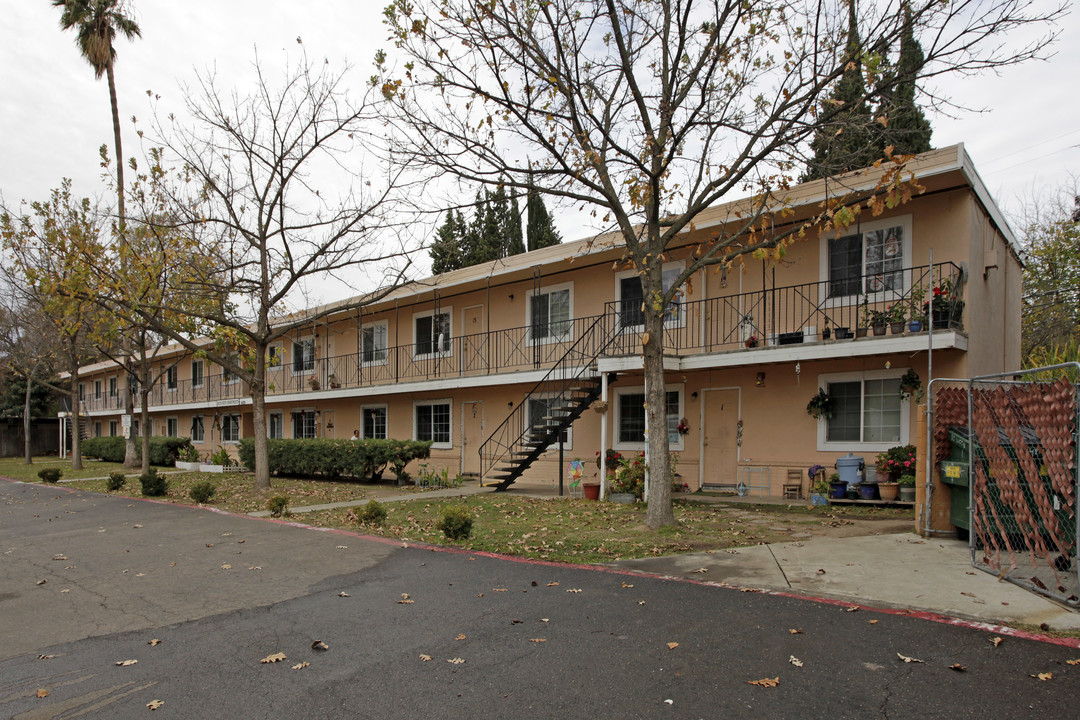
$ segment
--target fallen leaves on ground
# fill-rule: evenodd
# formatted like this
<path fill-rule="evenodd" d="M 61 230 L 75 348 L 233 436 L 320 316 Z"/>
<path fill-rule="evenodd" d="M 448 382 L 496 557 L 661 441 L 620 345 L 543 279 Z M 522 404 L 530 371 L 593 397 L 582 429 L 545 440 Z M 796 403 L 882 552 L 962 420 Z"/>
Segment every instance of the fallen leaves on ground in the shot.
<path fill-rule="evenodd" d="M 320 651 L 324 651 L 328 650 L 328 646 L 324 642 L 320 640 L 316 640 L 312 642 L 311 647 L 312 650 Z"/>
<path fill-rule="evenodd" d="M 464 664 L 466 661 L 462 658 L 451 658 L 453 659 L 448 659 L 447 662 L 451 664 Z"/>
<path fill-rule="evenodd" d="M 575 589 L 569 589 L 565 592 L 570 593 L 581 593 L 583 589 L 577 588 L 573 588 Z"/>
<path fill-rule="evenodd" d="M 507 589 L 505 588 L 493 588 L 493 592 L 507 592 Z"/>
<path fill-rule="evenodd" d="M 790 630 L 789 628 L 789 633 L 793 635 L 798 634 L 803 634 L 803 630 L 801 628 L 797 629 L 795 628 L 791 628 Z"/>
<path fill-rule="evenodd" d="M 465 640 L 467 636 L 463 633 L 459 633 L 455 639 L 459 641 L 461 640 Z"/>
<path fill-rule="evenodd" d="M 911 657 L 906 656 L 900 653 L 897 653 L 897 657 L 901 660 L 906 663 L 924 663 L 924 661 Z"/>
<path fill-rule="evenodd" d="M 550 587 L 559 586 L 559 582 L 555 581 L 547 583 L 547 587 Z"/>
<path fill-rule="evenodd" d="M 670 650 L 674 649 L 679 646 L 679 642 L 671 642 L 667 643 L 668 650 Z"/>
<path fill-rule="evenodd" d="M 130 660 L 116 661 L 114 664 L 117 666 L 126 667 L 131 666 L 138 663 L 138 661 L 134 659 L 128 659 Z"/>
<path fill-rule="evenodd" d="M 414 602 L 410 597 L 409 593 L 401 593 L 401 599 L 396 602 L 399 604 L 413 604 Z"/>
<path fill-rule="evenodd" d="M 155 646 L 159 645 L 162 641 L 156 638 L 151 640 L 147 643 L 151 646 Z"/>
<path fill-rule="evenodd" d="M 291 667 L 291 669 L 296 670 L 302 669 L 310 666 L 310 663 L 306 661 L 301 662 L 296 664 Z"/>
<path fill-rule="evenodd" d="M 645 605 L 646 603 L 646 601 L 644 600 L 640 600 L 638 603 L 638 605 Z"/>
<path fill-rule="evenodd" d="M 221 567 L 222 570 L 230 570 L 232 566 L 229 564 L 223 564 Z"/>
<path fill-rule="evenodd" d="M 279 652 L 268 656 L 259 661 L 263 664 L 275 663 L 283 661 L 287 659 L 285 653 Z"/>
<path fill-rule="evenodd" d="M 55 655 L 50 655 L 40 654 L 37 656 L 37 660 L 46 660 L 55 658 Z"/>
<path fill-rule="evenodd" d="M 955 663 L 949 666 L 949 669 L 959 672 L 963 672 L 967 670 L 967 667 L 959 663 Z"/>
<path fill-rule="evenodd" d="M 868 624 L 872 624 L 871 625 L 880 623 L 879 622 L 879 620 L 875 619 L 873 619 L 868 621 Z"/>
<path fill-rule="evenodd" d="M 846 612 L 857 612 L 860 608 L 857 606 L 846 606 L 845 609 Z"/>
<path fill-rule="evenodd" d="M 690 571 L 691 574 L 703 574 L 708 572 L 708 568 L 704 567 L 700 567 L 700 568 Z"/>
<path fill-rule="evenodd" d="M 779 678 L 778 676 L 774 678 L 765 678 L 758 680 L 747 681 L 748 684 L 764 687 L 776 687 L 779 683 Z"/>
<path fill-rule="evenodd" d="M 797 667 L 803 667 L 804 663 L 799 659 L 793 655 L 789 657 L 789 663 Z"/>
<path fill-rule="evenodd" d="M 158 709 L 164 705 L 164 701 L 160 700 L 152 700 L 151 702 L 147 703 L 146 707 L 152 711 Z"/>
<path fill-rule="evenodd" d="M 1080 658 L 1075 659 L 1068 660 L 1065 662 L 1069 665 L 1080 665 Z"/>
<path fill-rule="evenodd" d="M 36 693 L 37 698 L 44 698 L 48 696 L 49 695 L 49 691 L 45 689 L 38 689 Z"/>
<path fill-rule="evenodd" d="M 989 639 L 989 642 L 995 647 L 999 646 L 1003 642 L 1003 638 L 999 637 L 994 637 Z"/>
<path fill-rule="evenodd" d="M 1053 678 L 1053 674 L 1049 672 L 1033 674 L 1029 677 L 1035 678 L 1041 681 L 1045 681 L 1049 680 Z"/>
<path fill-rule="evenodd" d="M 542 643 L 547 641 L 546 638 L 533 638 L 529 640 L 531 641 L 529 642 L 538 643 Z"/>
<path fill-rule="evenodd" d="M 420 653 L 419 658 L 422 662 L 427 662 L 432 660 L 432 656 L 425 654 L 421 654 Z"/>
<path fill-rule="evenodd" d="M 633 588 L 634 586 L 633 584 L 629 584 L 625 582 L 622 582 L 621 585 L 622 588 Z"/>

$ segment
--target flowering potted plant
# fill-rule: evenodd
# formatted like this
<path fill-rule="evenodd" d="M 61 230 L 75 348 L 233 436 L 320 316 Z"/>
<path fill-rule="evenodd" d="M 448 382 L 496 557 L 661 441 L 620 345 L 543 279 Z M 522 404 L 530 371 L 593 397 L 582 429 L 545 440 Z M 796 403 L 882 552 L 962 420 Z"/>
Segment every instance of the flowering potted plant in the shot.
<path fill-rule="evenodd" d="M 312 391 L 318 391 L 321 386 L 319 380 L 317 376 L 313 374 L 308 378 L 308 383 Z"/>
<path fill-rule="evenodd" d="M 961 298 L 960 288 L 952 278 L 946 278 L 933 288 L 932 326 L 936 329 L 948 328 L 960 324 L 965 303 Z M 925 301 L 923 314 L 928 317 L 931 313 L 930 302 Z"/>
<path fill-rule="evenodd" d="M 883 453 L 886 457 L 886 463 L 892 477 L 900 477 L 901 475 L 914 473 L 916 466 L 916 449 L 914 445 L 907 445 L 903 446 L 896 446 Z"/>
<path fill-rule="evenodd" d="M 832 416 L 833 408 L 833 400 L 824 390 L 819 388 L 818 393 L 812 397 L 807 406 L 807 413 L 816 419 L 822 417 L 829 420 Z"/>
<path fill-rule="evenodd" d="M 687 418 L 682 418 L 677 426 L 677 430 L 680 435 L 684 435 L 688 434 L 690 430 Z"/>
<path fill-rule="evenodd" d="M 608 497 L 612 502 L 629 504 L 642 497 L 644 490 L 645 462 L 644 452 L 632 459 L 620 457 L 619 463 L 614 473 L 607 478 L 608 486 L 607 491 Z"/>
<path fill-rule="evenodd" d="M 756 335 L 751 334 L 745 341 L 744 344 L 746 348 L 754 348 L 757 346 L 758 342 Z"/>
<path fill-rule="evenodd" d="M 905 474 L 900 476 L 898 481 L 899 489 L 899 499 L 904 502 L 914 502 L 916 498 L 916 479 L 914 474 Z"/>

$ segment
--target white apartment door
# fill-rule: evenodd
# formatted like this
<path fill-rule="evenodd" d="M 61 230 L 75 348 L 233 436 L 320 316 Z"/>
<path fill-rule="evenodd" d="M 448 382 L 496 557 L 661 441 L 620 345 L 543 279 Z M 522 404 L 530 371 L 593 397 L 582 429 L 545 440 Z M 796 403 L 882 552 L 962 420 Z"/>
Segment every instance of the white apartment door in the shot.
<path fill-rule="evenodd" d="M 482 401 L 466 401 L 461 403 L 461 473 L 478 475 L 481 471 L 479 452 L 480 447 L 485 440 L 484 431 L 485 427 Z"/>
<path fill-rule="evenodd" d="M 739 415 L 739 391 L 735 389 L 718 389 L 702 391 L 702 476 L 701 481 L 703 485 L 734 485 L 738 482 L 737 475 L 738 446 L 737 442 Z"/>

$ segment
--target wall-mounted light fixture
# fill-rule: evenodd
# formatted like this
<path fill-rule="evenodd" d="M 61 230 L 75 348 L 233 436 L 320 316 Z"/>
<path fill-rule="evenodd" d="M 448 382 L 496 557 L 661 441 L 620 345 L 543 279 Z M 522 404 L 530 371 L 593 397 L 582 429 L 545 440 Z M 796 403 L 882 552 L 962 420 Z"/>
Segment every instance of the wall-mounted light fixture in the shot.
<path fill-rule="evenodd" d="M 691 393 L 691 398 L 695 400 L 698 398 L 698 393 L 699 392 L 695 391 Z"/>
<path fill-rule="evenodd" d="M 756 373 L 756 386 L 761 387 L 765 387 L 765 381 L 766 375 L 764 371 Z"/>

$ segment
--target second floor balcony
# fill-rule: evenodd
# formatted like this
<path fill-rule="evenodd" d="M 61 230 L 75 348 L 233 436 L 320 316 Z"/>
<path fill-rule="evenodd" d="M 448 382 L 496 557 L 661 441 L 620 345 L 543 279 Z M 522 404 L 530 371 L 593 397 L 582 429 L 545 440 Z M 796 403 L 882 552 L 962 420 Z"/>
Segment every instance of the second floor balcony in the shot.
<path fill-rule="evenodd" d="M 825 281 L 773 287 L 701 300 L 673 302 L 667 311 L 664 342 L 665 354 L 677 357 L 697 356 L 704 363 L 709 355 L 762 351 L 805 343 L 834 343 L 836 357 L 848 354 L 840 342 L 865 335 L 869 338 L 926 332 L 929 328 L 961 330 L 964 306 L 960 267 L 949 262 L 933 266 L 911 267 L 882 276 L 868 276 L 842 282 Z M 584 337 L 591 347 L 575 346 L 576 357 L 613 358 L 640 355 L 643 317 L 640 303 L 607 302 L 603 314 L 578 318 L 394 346 L 365 346 L 353 352 L 324 358 L 314 357 L 266 368 L 267 396 L 308 394 L 464 377 L 477 377 L 548 370 Z M 176 405 L 234 404 L 250 396 L 248 385 L 234 376 L 209 373 L 199 381 L 162 379 L 151 391 L 150 402 L 153 407 Z M 120 397 L 86 397 L 83 412 L 121 410 Z M 922 320 L 922 328 L 912 330 L 907 321 Z M 752 362 L 769 362 L 756 353 Z"/>

